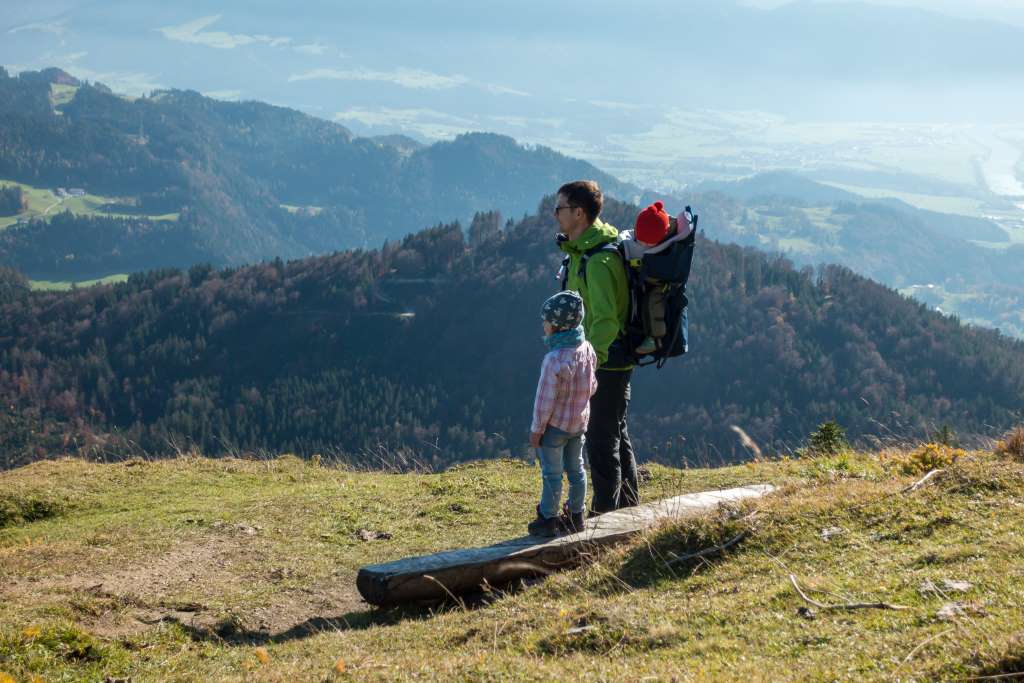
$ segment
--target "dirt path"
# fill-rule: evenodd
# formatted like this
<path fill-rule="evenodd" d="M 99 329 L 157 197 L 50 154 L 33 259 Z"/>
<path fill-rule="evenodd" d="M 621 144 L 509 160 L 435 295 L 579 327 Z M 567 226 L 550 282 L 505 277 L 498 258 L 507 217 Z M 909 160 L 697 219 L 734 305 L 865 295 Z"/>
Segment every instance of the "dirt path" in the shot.
<path fill-rule="evenodd" d="M 49 213 L 54 207 L 62 204 L 64 200 L 59 198 L 56 202 L 50 205 L 46 208 L 42 214 L 44 216 L 48 215 Z"/>
<path fill-rule="evenodd" d="M 347 571 L 306 586 L 296 586 L 286 570 L 270 567 L 253 575 L 252 565 L 259 566 L 260 544 L 238 536 L 217 536 L 200 541 L 183 542 L 146 562 L 103 573 L 90 572 L 86 566 L 81 573 L 44 576 L 10 576 L 0 583 L 0 600 L 21 604 L 65 603 L 70 606 L 81 626 L 100 637 L 115 638 L 141 633 L 167 622 L 177 622 L 198 639 L 222 639 L 244 642 L 290 638 L 328 628 L 345 628 L 345 616 L 370 609 L 356 592 L 354 575 Z M 273 596 L 262 604 L 224 607 L 238 601 L 240 587 L 265 589 Z M 194 600 L 184 600 L 182 596 L 202 596 Z"/>

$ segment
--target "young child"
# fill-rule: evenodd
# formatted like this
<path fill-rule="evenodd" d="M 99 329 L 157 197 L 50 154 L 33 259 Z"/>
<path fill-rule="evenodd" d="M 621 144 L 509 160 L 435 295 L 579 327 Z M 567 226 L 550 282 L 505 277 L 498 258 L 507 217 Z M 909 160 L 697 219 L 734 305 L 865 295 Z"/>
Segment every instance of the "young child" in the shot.
<path fill-rule="evenodd" d="M 643 210 L 637 217 L 634 231 L 622 231 L 621 236 L 627 260 L 640 259 L 646 254 L 657 253 L 676 241 L 686 238 L 692 230 L 689 216 L 685 211 L 673 219 L 665 212 L 663 203 L 658 201 Z M 665 315 L 664 294 L 660 287 L 647 287 L 647 294 L 641 303 L 644 308 L 644 315 L 650 319 L 652 335 L 647 337 L 635 350 L 640 355 L 652 353 L 657 349 L 655 337 L 665 336 Z M 647 283 L 654 286 L 659 282 L 648 277 Z"/>
<path fill-rule="evenodd" d="M 589 418 L 589 401 L 597 387 L 595 372 L 597 365 L 596 354 L 591 344 L 585 339 L 582 324 L 584 310 L 582 298 L 575 291 L 562 291 L 546 300 L 541 310 L 545 344 L 550 348 L 543 361 L 536 394 L 531 427 L 530 444 L 536 451 L 542 474 L 542 491 L 536 519 L 528 525 L 529 534 L 547 537 L 555 536 L 562 530 L 574 532 L 583 530 L 586 490 L 587 485 L 582 453 L 583 437 Z M 570 483 L 565 518 L 559 518 L 563 471 Z"/>

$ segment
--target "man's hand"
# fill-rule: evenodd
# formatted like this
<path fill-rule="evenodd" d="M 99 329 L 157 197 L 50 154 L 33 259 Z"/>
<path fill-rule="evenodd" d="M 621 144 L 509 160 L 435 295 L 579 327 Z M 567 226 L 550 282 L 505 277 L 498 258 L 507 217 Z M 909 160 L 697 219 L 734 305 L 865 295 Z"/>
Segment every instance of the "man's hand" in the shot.
<path fill-rule="evenodd" d="M 541 445 L 541 440 L 544 432 L 531 432 L 529 442 L 530 446 L 534 448 L 539 448 Z"/>

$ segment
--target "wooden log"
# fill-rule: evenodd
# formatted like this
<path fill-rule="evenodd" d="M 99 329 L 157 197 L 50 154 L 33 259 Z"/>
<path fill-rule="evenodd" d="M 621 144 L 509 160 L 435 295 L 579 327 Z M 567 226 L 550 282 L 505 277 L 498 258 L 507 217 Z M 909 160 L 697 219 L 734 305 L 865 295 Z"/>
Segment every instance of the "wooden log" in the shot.
<path fill-rule="evenodd" d="M 579 533 L 548 539 L 527 535 L 485 547 L 453 550 L 362 567 L 357 576 L 357 588 L 364 599 L 373 605 L 384 606 L 435 599 L 477 591 L 486 584 L 499 586 L 518 579 L 542 575 L 582 564 L 596 547 L 619 543 L 663 520 L 694 517 L 707 512 L 724 503 L 763 496 L 775 489 L 772 485 L 762 484 L 729 489 L 687 494 L 604 514 L 587 520 L 585 529 Z"/>

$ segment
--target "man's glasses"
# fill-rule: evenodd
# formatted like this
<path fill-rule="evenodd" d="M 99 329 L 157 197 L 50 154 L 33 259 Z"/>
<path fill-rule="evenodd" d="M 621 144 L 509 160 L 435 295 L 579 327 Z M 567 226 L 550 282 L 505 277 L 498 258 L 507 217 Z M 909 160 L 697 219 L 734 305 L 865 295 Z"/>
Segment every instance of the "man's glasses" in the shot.
<path fill-rule="evenodd" d="M 561 210 L 566 209 L 574 209 L 579 207 L 571 205 L 567 205 L 565 206 L 558 206 L 554 207 L 553 212 L 554 216 L 557 218 Z"/>

